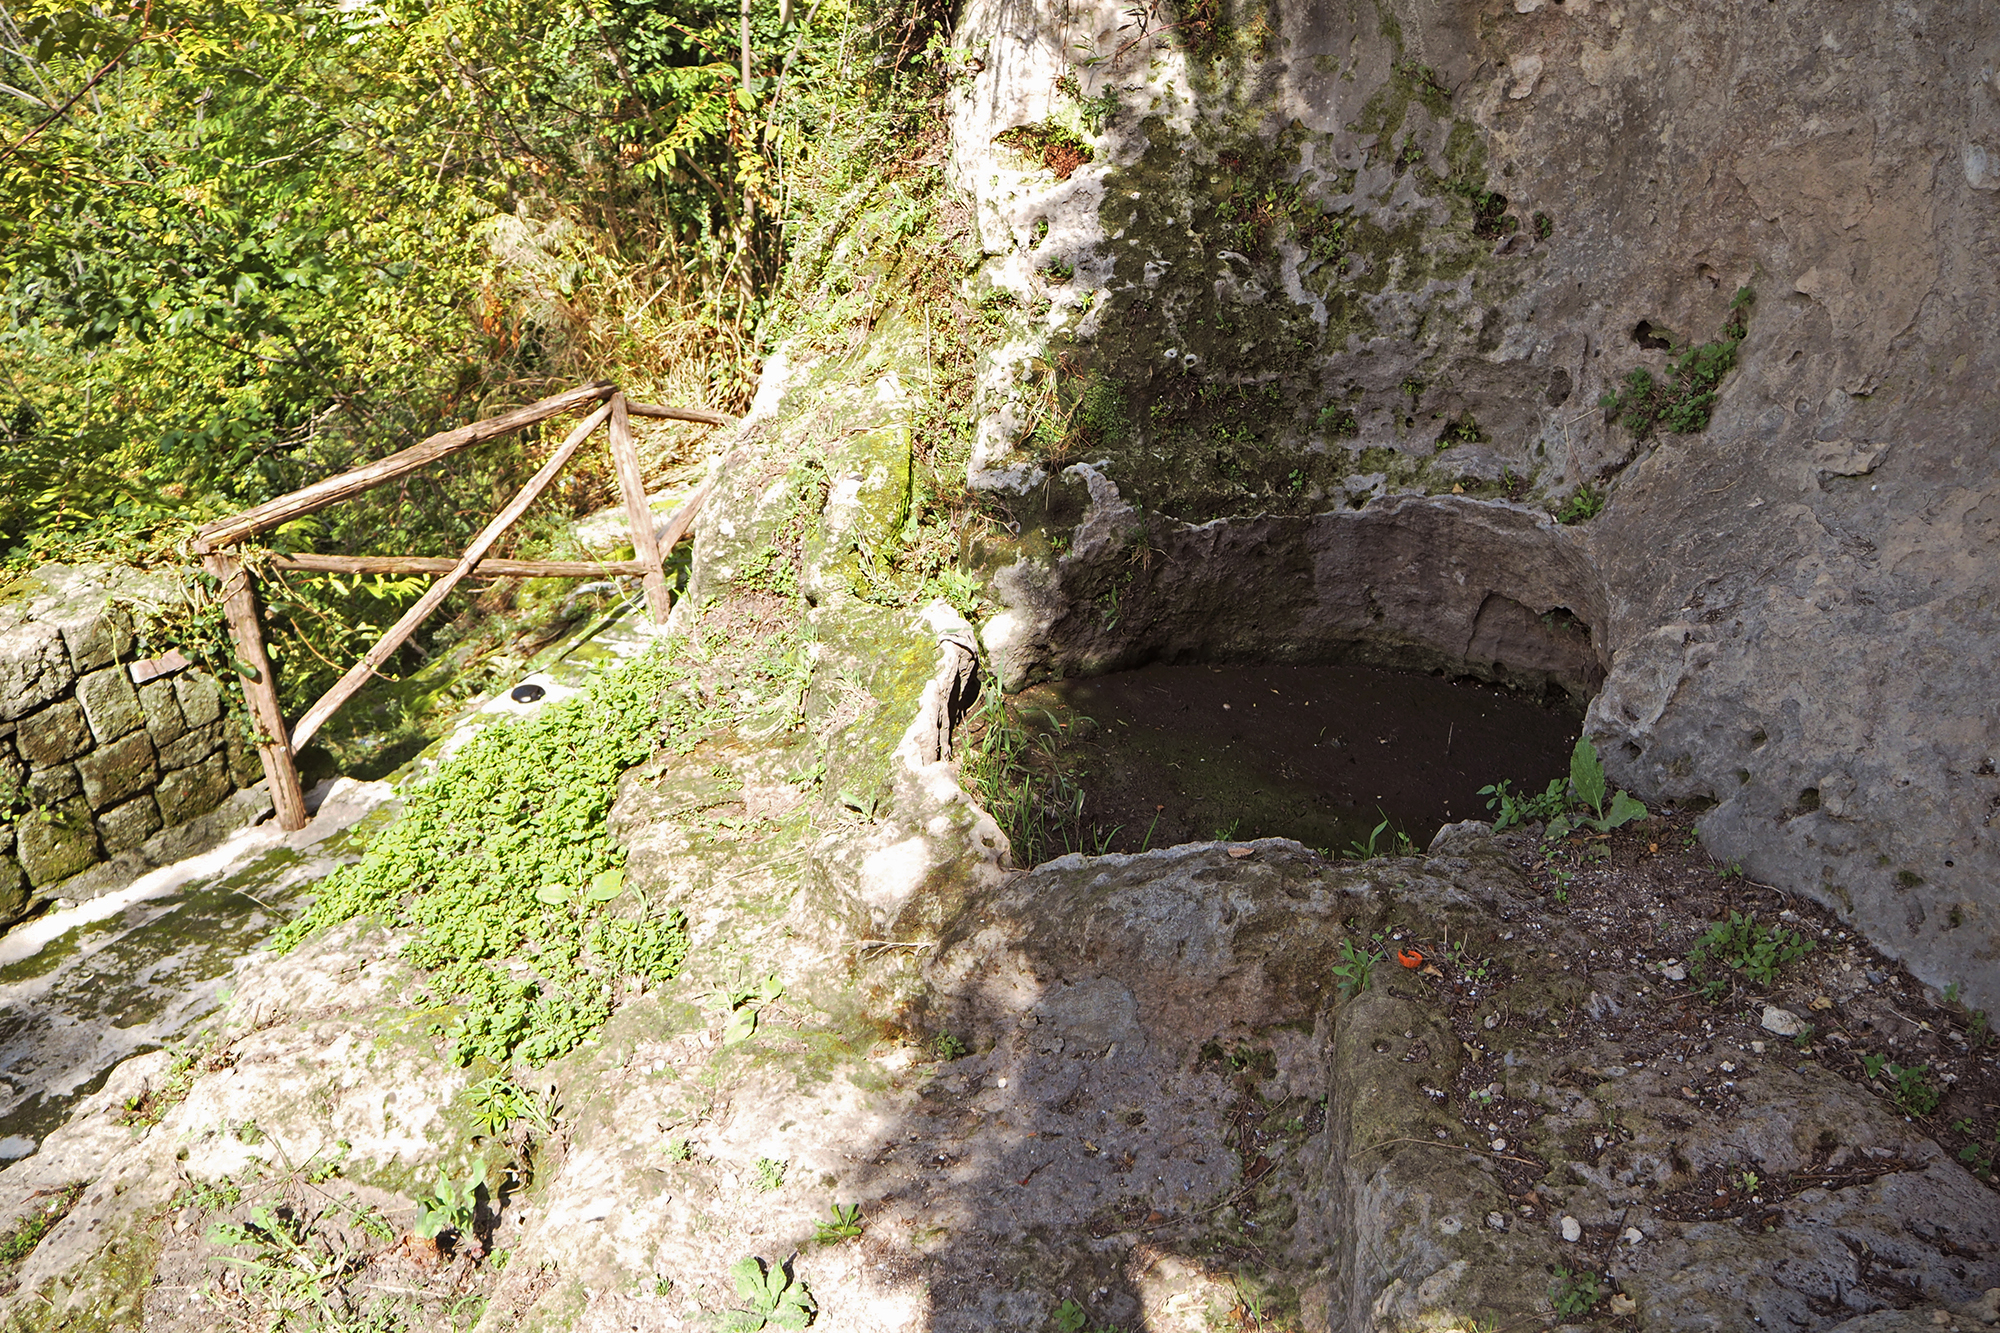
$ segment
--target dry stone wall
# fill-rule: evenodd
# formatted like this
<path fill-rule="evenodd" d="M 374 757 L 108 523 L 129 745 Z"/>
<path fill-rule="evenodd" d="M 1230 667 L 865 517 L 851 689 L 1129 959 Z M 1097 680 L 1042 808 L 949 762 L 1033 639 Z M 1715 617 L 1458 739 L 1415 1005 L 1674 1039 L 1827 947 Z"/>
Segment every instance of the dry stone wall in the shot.
<path fill-rule="evenodd" d="M 256 752 L 244 742 L 213 676 L 191 667 L 140 665 L 130 618 L 114 606 L 172 595 L 164 582 L 98 568 L 50 566 L 0 592 L 0 925 L 18 919 L 36 898 L 96 896 L 146 868 L 188 855 L 218 836 L 229 817 L 217 811 L 233 793 L 262 779 Z"/>

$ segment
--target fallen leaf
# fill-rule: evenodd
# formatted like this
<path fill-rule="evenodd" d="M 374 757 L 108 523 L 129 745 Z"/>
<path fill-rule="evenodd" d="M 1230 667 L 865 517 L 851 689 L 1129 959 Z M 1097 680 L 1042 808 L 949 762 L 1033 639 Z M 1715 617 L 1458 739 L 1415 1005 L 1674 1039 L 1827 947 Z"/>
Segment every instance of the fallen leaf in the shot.
<path fill-rule="evenodd" d="M 1443 975 L 1440 969 L 1434 964 L 1426 964 L 1421 968 L 1420 975 L 1436 977 L 1442 978 Z"/>
<path fill-rule="evenodd" d="M 1827 997 L 1823 995 L 1813 998 L 1809 1003 L 1809 1008 L 1816 1011 L 1825 1011 L 1834 1008 L 1834 1001 Z"/>
<path fill-rule="evenodd" d="M 1610 1309 L 1614 1315 L 1624 1315 L 1634 1313 L 1637 1307 L 1635 1299 L 1623 1293 L 1614 1293 L 1610 1299 Z"/>
<path fill-rule="evenodd" d="M 1157 1211 L 1153 1211 L 1148 1214 L 1145 1220 L 1146 1224 L 1151 1225 L 1157 1224 L 1166 1220 L 1165 1215 Z M 1169 1305 L 1171 1309 L 1172 1302 L 1170 1300 Z"/>
<path fill-rule="evenodd" d="M 1255 849 L 1248 847 L 1232 847 L 1228 849 L 1228 856 L 1237 859 L 1242 859 L 1253 855 Z"/>

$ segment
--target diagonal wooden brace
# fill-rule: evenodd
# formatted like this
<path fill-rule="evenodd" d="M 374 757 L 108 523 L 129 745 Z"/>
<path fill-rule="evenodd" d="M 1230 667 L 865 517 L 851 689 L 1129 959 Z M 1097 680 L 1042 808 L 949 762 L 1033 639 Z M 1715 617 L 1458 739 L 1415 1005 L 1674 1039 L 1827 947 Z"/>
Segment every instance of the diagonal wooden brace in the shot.
<path fill-rule="evenodd" d="M 441 577 L 385 634 L 379 642 L 301 717 L 291 736 L 290 749 L 296 755 L 340 705 L 353 695 L 439 605 L 554 479 L 591 432 L 610 417 L 614 408 L 608 402 L 576 426 L 509 504 L 478 535 L 450 572 Z"/>

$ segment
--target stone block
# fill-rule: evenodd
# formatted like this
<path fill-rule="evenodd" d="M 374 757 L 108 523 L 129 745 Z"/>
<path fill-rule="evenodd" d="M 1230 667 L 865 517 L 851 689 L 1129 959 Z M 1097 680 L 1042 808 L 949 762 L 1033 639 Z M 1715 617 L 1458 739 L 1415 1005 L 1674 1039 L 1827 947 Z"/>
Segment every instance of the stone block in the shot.
<path fill-rule="evenodd" d="M 0 823 L 0 857 L 9 855 L 14 851 L 15 835 L 15 826 L 12 822 Z"/>
<path fill-rule="evenodd" d="M 167 824 L 178 824 L 213 809 L 230 793 L 231 785 L 223 755 L 217 754 L 193 766 L 165 774 L 154 793 L 161 813 Z"/>
<path fill-rule="evenodd" d="M 164 772 L 188 767 L 221 750 L 223 743 L 223 722 L 217 721 L 191 730 L 174 742 L 159 748 L 158 755 L 159 766 Z"/>
<path fill-rule="evenodd" d="M 201 671 L 191 669 L 173 676 L 172 685 L 182 714 L 190 727 L 200 727 L 221 720 L 224 714 L 220 690 L 214 678 Z"/>
<path fill-rule="evenodd" d="M 0 738 L 0 810 L 7 808 L 25 785 L 28 771 L 27 766 L 17 755 L 12 738 Z"/>
<path fill-rule="evenodd" d="M 241 790 L 233 793 L 214 809 L 189 821 L 167 827 L 147 841 L 140 852 L 151 864 L 164 865 L 180 861 L 214 847 L 235 829 L 260 821 L 271 814 L 271 805 L 261 790 Z"/>
<path fill-rule="evenodd" d="M 29 899 L 29 893 L 26 875 L 12 856 L 0 855 L 0 926 L 4 926 L 18 919 L 24 912 Z"/>
<path fill-rule="evenodd" d="M 31 885 L 40 886 L 62 880 L 83 870 L 101 859 L 95 827 L 88 807 L 80 797 L 56 806 L 47 808 L 23 820 L 18 829 L 18 859 Z"/>
<path fill-rule="evenodd" d="M 0 630 L 0 721 L 10 721 L 30 713 L 66 693 L 76 676 L 59 631 L 51 626 L 30 621 Z"/>
<path fill-rule="evenodd" d="M 143 727 L 147 721 L 138 697 L 124 669 L 114 665 L 78 677 L 76 684 L 76 697 L 84 712 L 95 739 L 100 743 L 117 739 Z"/>
<path fill-rule="evenodd" d="M 247 788 L 263 780 L 264 776 L 261 758 L 255 746 L 244 737 L 239 726 L 225 723 L 225 743 L 229 772 L 236 786 Z"/>
<path fill-rule="evenodd" d="M 162 828 L 163 822 L 156 802 L 150 794 L 143 795 L 100 813 L 96 820 L 99 839 L 107 855 L 114 855 L 137 847 Z"/>
<path fill-rule="evenodd" d="M 156 679 L 138 687 L 137 693 L 145 715 L 145 725 L 157 745 L 165 745 L 179 739 L 189 728 L 179 706 L 171 679 Z"/>
<path fill-rule="evenodd" d="M 83 710 L 74 699 L 59 699 L 42 710 L 20 719 L 15 739 L 22 755 L 34 767 L 38 768 L 59 764 L 87 751 L 91 746 L 90 732 Z"/>
<path fill-rule="evenodd" d="M 116 664 L 120 658 L 130 656 L 137 645 L 128 618 L 122 613 L 102 606 L 103 594 L 97 596 L 100 606 L 75 609 L 58 620 L 74 670 L 79 674 L 96 671 Z"/>
<path fill-rule="evenodd" d="M 31 771 L 26 785 L 29 802 L 38 807 L 52 806 L 80 797 L 82 793 L 81 783 L 74 764 L 63 763 Z"/>
<path fill-rule="evenodd" d="M 153 784 L 159 775 L 152 741 L 143 730 L 97 749 L 75 764 L 88 802 L 92 810 L 102 810 L 125 801 Z"/>

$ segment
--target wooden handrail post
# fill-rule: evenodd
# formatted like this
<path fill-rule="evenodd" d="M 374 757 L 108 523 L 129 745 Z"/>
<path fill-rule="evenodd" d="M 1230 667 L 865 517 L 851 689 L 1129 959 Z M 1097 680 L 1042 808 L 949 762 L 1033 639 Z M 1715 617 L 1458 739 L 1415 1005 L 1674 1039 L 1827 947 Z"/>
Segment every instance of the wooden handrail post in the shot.
<path fill-rule="evenodd" d="M 577 425 L 509 504 L 481 531 L 450 572 L 442 576 L 355 665 L 308 710 L 291 734 L 292 752 L 302 748 L 340 705 L 355 693 L 479 562 L 495 542 L 526 510 L 568 462 L 587 436 L 612 414 L 612 406 L 606 403 Z"/>
<path fill-rule="evenodd" d="M 265 650 L 250 576 L 238 558 L 225 554 L 210 554 L 203 558 L 204 567 L 221 583 L 225 616 L 242 666 L 249 666 L 255 674 L 241 674 L 241 683 L 258 732 L 257 747 L 279 828 L 289 832 L 304 828 L 307 822 L 304 799 L 268 656 Z"/>
<path fill-rule="evenodd" d="M 621 391 L 611 398 L 608 440 L 630 529 L 635 558 L 644 568 L 643 584 L 648 605 L 655 625 L 664 625 L 671 605 L 652 513 L 646 497 L 641 467 L 630 429 L 627 400 Z"/>

